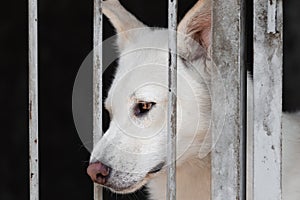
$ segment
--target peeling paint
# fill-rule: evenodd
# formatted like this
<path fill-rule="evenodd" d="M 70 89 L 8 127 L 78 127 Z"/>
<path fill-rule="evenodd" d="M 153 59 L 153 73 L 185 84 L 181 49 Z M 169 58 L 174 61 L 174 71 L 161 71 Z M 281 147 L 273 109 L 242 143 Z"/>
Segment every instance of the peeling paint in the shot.
<path fill-rule="evenodd" d="M 282 93 L 282 5 L 282 1 L 270 0 L 266 3 L 256 0 L 254 2 L 254 71 L 253 75 L 254 97 L 254 122 L 253 145 L 253 160 L 252 164 L 253 168 L 252 172 L 253 176 L 251 199 L 264 199 L 281 200 L 281 142 L 281 127 Z"/>
<path fill-rule="evenodd" d="M 29 104 L 29 118 L 31 121 L 32 117 L 32 101 L 30 101 Z"/>

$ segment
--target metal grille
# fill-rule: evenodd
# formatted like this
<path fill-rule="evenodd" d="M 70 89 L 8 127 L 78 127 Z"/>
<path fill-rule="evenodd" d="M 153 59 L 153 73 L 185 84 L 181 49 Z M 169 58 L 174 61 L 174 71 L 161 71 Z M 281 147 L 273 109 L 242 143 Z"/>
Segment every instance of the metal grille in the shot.
<path fill-rule="evenodd" d="M 224 0 L 214 0 L 212 6 L 212 58 L 213 62 L 218 69 L 218 77 L 213 75 L 211 92 L 217 100 L 213 104 L 212 112 L 213 124 L 217 119 L 218 113 L 224 103 L 224 97 L 218 97 L 219 89 L 215 80 L 221 77 L 226 91 L 230 91 L 230 95 L 225 96 L 226 103 L 230 109 L 226 110 L 227 121 L 224 125 L 222 134 L 218 138 L 217 127 L 212 126 L 212 141 L 215 145 L 212 154 L 212 200 L 234 199 L 247 199 L 266 199 L 281 200 L 281 120 L 282 95 L 282 1 L 254 0 L 254 20 L 253 47 L 254 53 L 253 64 L 254 68 L 253 81 L 253 88 L 249 86 L 246 88 L 246 72 L 244 58 L 246 52 L 245 47 L 245 1 Z M 39 200 L 38 124 L 38 61 L 37 12 L 37 0 L 29 0 L 28 6 L 29 12 L 29 138 L 30 154 L 29 158 L 30 168 L 30 200 Z M 169 67 L 168 80 L 169 92 L 168 115 L 168 163 L 172 163 L 168 166 L 167 199 L 176 200 L 176 111 L 177 71 L 177 35 L 173 33 L 177 28 L 177 0 L 169 0 L 169 27 Z M 101 138 L 102 132 L 102 51 L 100 43 L 102 42 L 102 23 L 101 0 L 94 0 L 94 47 L 93 64 L 94 68 L 93 79 L 93 123 L 94 145 Z M 102 200 L 102 188 L 95 186 L 94 195 L 95 200 Z M 253 101 L 246 102 L 246 93 L 247 88 L 249 93 L 253 93 Z M 246 112 L 252 109 L 253 115 L 248 115 L 248 131 L 246 135 Z M 246 170 L 246 145 L 248 154 L 247 163 L 248 168 Z M 246 176 L 250 184 L 246 185 Z"/>
<path fill-rule="evenodd" d="M 245 99 L 243 95 L 245 88 L 242 84 L 245 80 L 242 58 L 244 39 L 242 36 L 243 31 L 243 15 L 242 10 L 243 2 L 232 0 L 225 1 L 221 0 L 213 0 L 212 11 L 212 58 L 214 65 L 212 76 L 212 95 L 215 100 L 212 105 L 212 139 L 214 146 L 212 152 L 212 199 L 216 200 L 231 199 L 244 199 L 245 188 L 244 177 L 245 172 L 244 153 L 243 155 L 245 145 L 244 141 L 245 135 L 244 129 L 245 121 L 243 117 L 245 110 L 244 105 Z M 226 112 L 224 124 L 220 134 L 215 124 L 218 124 L 220 112 Z M 220 85 L 224 86 L 224 92 L 220 92 Z M 223 47 L 226 43 L 226 48 Z"/>
<path fill-rule="evenodd" d="M 254 200 L 263 199 L 270 199 L 278 200 L 282 199 L 281 176 L 282 151 L 281 144 L 281 126 L 282 104 L 282 43 L 282 1 L 269 1 L 263 2 L 256 0 L 254 3 L 254 74 L 253 78 L 254 90 L 254 103 L 253 116 L 254 120 L 253 149 L 253 190 L 251 194 Z"/>
<path fill-rule="evenodd" d="M 39 164 L 38 131 L 38 46 L 37 25 L 38 21 L 37 14 L 37 0 L 28 0 L 29 19 L 28 17 L 29 25 L 29 85 L 29 149 L 30 153 L 29 157 L 30 169 L 30 200 L 39 200 Z"/>
<path fill-rule="evenodd" d="M 168 30 L 169 28 L 168 37 L 169 64 L 168 77 L 168 115 L 167 126 L 168 134 L 167 157 L 167 161 L 168 165 L 167 174 L 167 199 L 172 200 L 176 200 L 176 132 L 177 120 L 176 122 L 177 114 L 177 107 L 176 109 L 177 103 L 177 36 L 176 32 L 177 28 L 177 0 L 169 0 L 168 19 Z"/>
<path fill-rule="evenodd" d="M 103 62 L 102 55 L 102 50 L 101 46 L 103 31 L 102 12 L 101 8 L 102 0 L 94 0 L 94 22 L 93 45 L 93 141 L 94 147 L 101 138 L 102 134 L 102 60 Z M 95 184 L 94 185 L 94 200 L 103 200 L 102 188 Z"/>

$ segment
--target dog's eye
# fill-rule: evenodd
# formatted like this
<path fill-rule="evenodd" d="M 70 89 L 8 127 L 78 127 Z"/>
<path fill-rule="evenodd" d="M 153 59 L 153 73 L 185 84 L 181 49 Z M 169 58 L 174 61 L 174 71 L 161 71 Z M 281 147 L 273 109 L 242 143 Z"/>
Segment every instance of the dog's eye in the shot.
<path fill-rule="evenodd" d="M 150 111 L 152 107 L 157 103 L 154 102 L 139 102 L 135 105 L 134 110 L 134 115 L 137 116 L 141 116 L 145 114 Z"/>

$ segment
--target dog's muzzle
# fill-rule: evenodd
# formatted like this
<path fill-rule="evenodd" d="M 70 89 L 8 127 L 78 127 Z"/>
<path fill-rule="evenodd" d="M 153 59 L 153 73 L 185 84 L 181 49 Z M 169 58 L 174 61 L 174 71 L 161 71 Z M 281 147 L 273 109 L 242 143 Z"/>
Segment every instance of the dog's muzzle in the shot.
<path fill-rule="evenodd" d="M 91 177 L 92 181 L 105 187 L 110 189 L 112 191 L 118 193 L 128 193 L 133 192 L 145 185 L 149 179 L 150 178 L 157 173 L 161 171 L 165 163 L 164 162 L 160 163 L 153 168 L 147 173 L 132 173 L 121 171 L 115 170 L 108 166 L 98 161 L 96 162 L 90 163 L 90 164 L 87 169 L 87 174 Z"/>
<path fill-rule="evenodd" d="M 153 174 L 157 173 L 162 170 L 163 167 L 165 163 L 163 162 L 161 163 L 160 163 L 156 166 L 150 170 L 148 174 Z"/>

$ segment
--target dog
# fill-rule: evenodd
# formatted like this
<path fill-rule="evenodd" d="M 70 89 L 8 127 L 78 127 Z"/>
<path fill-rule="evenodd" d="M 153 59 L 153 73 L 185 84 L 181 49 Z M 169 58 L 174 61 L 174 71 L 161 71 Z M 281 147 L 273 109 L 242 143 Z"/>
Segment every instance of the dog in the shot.
<path fill-rule="evenodd" d="M 104 105 L 110 114 L 111 120 L 109 128 L 93 149 L 87 171 L 93 181 L 117 193 L 132 193 L 147 184 L 151 200 L 166 200 L 166 168 L 168 164 L 166 159 L 167 131 L 166 127 L 168 100 L 167 77 L 168 67 L 168 30 L 160 28 L 149 28 L 131 14 L 116 0 L 105 0 L 103 4 L 103 12 L 109 19 L 117 31 L 117 47 L 120 55 L 118 68 Z M 190 199 L 210 199 L 211 165 L 211 157 L 209 150 L 212 145 L 206 138 L 209 133 L 211 110 L 211 99 L 209 91 L 210 68 L 212 64 L 209 56 L 211 40 L 211 2 L 207 0 L 197 2 L 178 25 L 178 79 L 177 108 L 178 112 L 177 119 L 178 123 L 177 132 L 177 199 L 181 200 Z M 299 133 L 300 127 L 300 115 L 283 113 L 283 200 L 300 200 L 300 137 Z M 203 147 L 208 150 L 205 155 L 199 158 L 199 150 Z M 248 87 L 251 87 L 251 80 L 248 76 Z"/>

